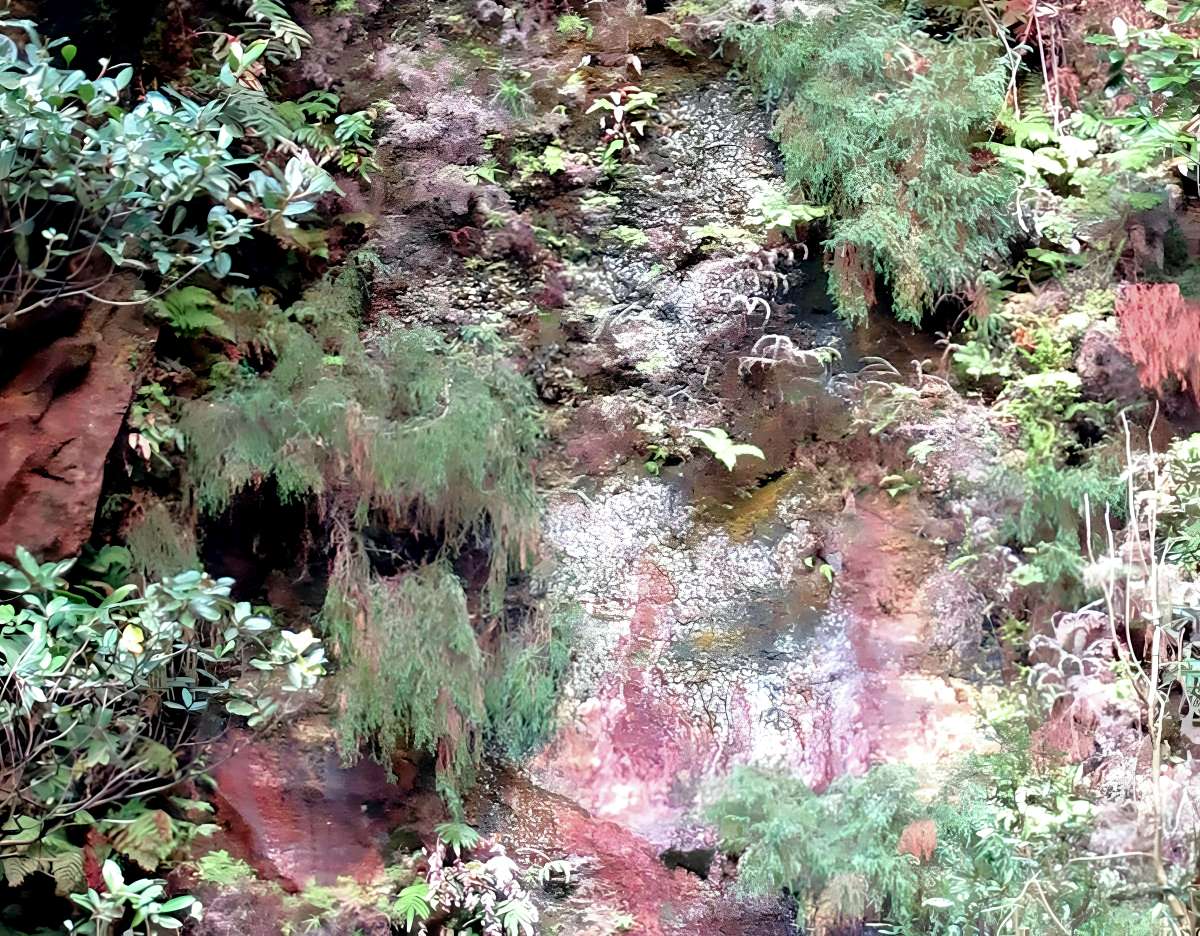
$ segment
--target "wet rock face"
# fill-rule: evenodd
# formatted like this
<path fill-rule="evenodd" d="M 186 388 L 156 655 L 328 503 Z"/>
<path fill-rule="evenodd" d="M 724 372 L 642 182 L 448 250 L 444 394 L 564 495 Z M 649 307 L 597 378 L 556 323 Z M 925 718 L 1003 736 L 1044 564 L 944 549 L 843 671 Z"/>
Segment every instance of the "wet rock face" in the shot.
<path fill-rule="evenodd" d="M 927 617 L 932 623 L 928 648 L 940 669 L 968 679 L 983 660 L 984 623 L 996 599 L 1008 591 L 1007 568 L 1004 561 L 986 557 L 967 569 L 938 569 L 927 581 L 920 592 Z"/>
<path fill-rule="evenodd" d="M 231 739 L 234 755 L 220 762 L 212 772 L 218 784 L 218 815 L 260 876 L 277 881 L 288 891 L 299 891 L 308 884 L 331 885 L 344 875 L 367 883 L 384 870 L 389 837 L 399 822 L 409 818 L 402 809 L 415 777 L 415 769 L 404 763 L 397 765 L 397 783 L 390 783 L 382 767 L 366 759 L 349 768 L 342 766 L 331 730 L 324 723 L 312 721 L 295 726 L 284 736 L 263 739 L 235 733 Z"/>
<path fill-rule="evenodd" d="M 920 765 L 969 746 L 976 721 L 966 693 L 930 662 L 935 637 L 927 586 L 945 551 L 917 535 L 922 519 L 902 503 L 876 496 L 835 513 L 814 513 L 800 490 L 779 498 L 753 529 L 742 529 L 739 516 L 719 525 L 701 517 L 680 489 L 663 480 L 611 480 L 585 500 L 559 496 L 549 506 L 545 533 L 561 559 L 551 589 L 581 604 L 568 721 L 533 765 L 536 781 L 665 849 L 690 851 L 713 844 L 694 814 L 706 787 L 739 763 L 784 769 L 820 787 L 842 773 L 863 771 L 879 759 L 902 759 Z M 819 543 L 835 568 L 833 587 L 807 560 Z M 958 627 L 979 633 L 979 620 L 964 605 Z"/>
<path fill-rule="evenodd" d="M 137 307 L 96 304 L 85 311 L 78 333 L 60 339 L 30 357 L 12 380 L 0 390 L 0 433 L 5 441 L 0 451 L 0 557 L 11 557 L 16 547 L 22 545 L 46 561 L 77 554 L 91 535 L 106 461 L 138 383 L 139 362 L 146 362 L 158 329 L 144 322 Z M 133 285 L 128 284 L 113 298 L 126 298 Z"/>

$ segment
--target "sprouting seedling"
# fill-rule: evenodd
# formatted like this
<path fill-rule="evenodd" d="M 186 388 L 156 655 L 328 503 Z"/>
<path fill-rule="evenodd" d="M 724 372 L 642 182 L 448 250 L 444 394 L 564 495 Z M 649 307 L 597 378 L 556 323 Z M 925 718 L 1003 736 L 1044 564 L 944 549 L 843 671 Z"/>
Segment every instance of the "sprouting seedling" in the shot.
<path fill-rule="evenodd" d="M 765 456 L 761 449 L 754 445 L 733 442 L 724 429 L 713 427 L 688 430 L 687 435 L 700 441 L 728 470 L 733 471 L 739 456 L 749 456 L 765 460 Z"/>

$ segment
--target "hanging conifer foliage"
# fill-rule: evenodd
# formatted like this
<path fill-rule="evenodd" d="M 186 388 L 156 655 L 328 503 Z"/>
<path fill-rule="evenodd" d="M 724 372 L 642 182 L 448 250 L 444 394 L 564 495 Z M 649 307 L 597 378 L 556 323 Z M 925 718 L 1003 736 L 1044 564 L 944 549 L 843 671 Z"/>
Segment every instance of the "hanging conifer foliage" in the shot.
<path fill-rule="evenodd" d="M 352 264 L 311 290 L 268 329 L 273 361 L 262 373 L 248 370 L 186 407 L 179 426 L 187 439 L 187 486 L 199 512 L 215 515 L 231 508 L 238 494 L 258 490 L 285 501 L 304 500 L 317 506 L 333 556 L 321 622 L 339 661 L 340 726 L 346 755 L 370 752 L 386 765 L 400 752 L 423 752 L 436 759 L 439 788 L 452 806 L 471 781 L 486 738 L 511 747 L 508 727 L 493 723 L 493 712 L 503 712 L 513 689 L 505 679 L 503 649 L 514 642 L 536 662 L 534 677 L 549 675 L 552 659 L 547 630 L 514 633 L 503 617 L 508 581 L 529 567 L 536 541 L 539 514 L 532 466 L 543 436 L 540 412 L 531 384 L 504 359 L 421 328 L 399 329 L 369 348 L 358 338 L 358 312 L 365 294 L 363 271 Z M 543 693 L 530 720 L 544 725 L 554 705 L 553 693 Z M 465 573 L 455 563 L 466 553 L 484 560 Z M 484 699 L 499 693 L 506 704 L 489 708 Z"/>
<path fill-rule="evenodd" d="M 982 271 L 1006 260 L 1016 227 L 1012 201 L 1018 181 L 1010 169 L 978 155 L 976 144 L 989 138 L 1003 104 L 1009 76 L 999 43 L 989 38 L 956 37 L 943 41 L 925 33 L 919 8 L 900 12 L 868 2 L 858 2 L 842 13 L 735 27 L 732 32 L 748 71 L 777 110 L 774 133 L 780 144 L 788 176 L 809 200 L 831 208 L 827 247 L 835 261 L 830 286 L 842 316 L 860 321 L 875 303 L 875 273 L 891 289 L 893 309 L 899 318 L 916 323 L 942 295 L 969 291 Z"/>

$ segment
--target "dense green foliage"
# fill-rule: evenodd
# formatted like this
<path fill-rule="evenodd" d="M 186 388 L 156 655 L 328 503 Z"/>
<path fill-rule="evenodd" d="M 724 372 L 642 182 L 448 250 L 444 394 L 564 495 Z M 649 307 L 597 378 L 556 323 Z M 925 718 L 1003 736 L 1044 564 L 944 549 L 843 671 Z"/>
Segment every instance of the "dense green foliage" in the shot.
<path fill-rule="evenodd" d="M 752 893 L 771 894 L 785 888 L 796 897 L 800 924 L 828 926 L 842 920 L 877 919 L 895 936 L 973 936 L 1066 931 L 1084 936 L 1166 933 L 1161 920 L 1132 891 L 1126 903 L 1105 888 L 1102 866 L 1075 859 L 1093 824 L 1092 806 L 1081 796 L 1077 771 L 1040 765 L 1031 755 L 1023 714 L 996 722 L 997 753 L 969 757 L 937 791 L 921 790 L 911 769 L 900 765 L 877 766 L 861 777 L 841 777 L 819 795 L 799 781 L 748 768 L 738 769 L 710 811 L 725 849 L 739 856 L 739 884 Z"/>
<path fill-rule="evenodd" d="M 1018 576 L 1022 584 L 1066 585 L 1077 598 L 1087 544 L 1083 542 L 1082 510 L 1086 504 L 1097 518 L 1107 511 L 1117 521 L 1124 513 L 1124 485 L 1115 458 L 1087 450 L 1079 440 L 1084 431 L 1106 428 L 1111 408 L 1082 399 L 1079 376 L 1069 371 L 1047 370 L 1026 375 L 1009 383 L 998 402 L 1002 412 L 1017 423 L 1021 451 L 1005 469 L 1019 503 L 1013 516 L 1005 519 L 1006 532 L 1028 551 L 1030 562 Z"/>
<path fill-rule="evenodd" d="M 260 228 L 292 242 L 303 232 L 299 221 L 311 214 L 319 197 L 335 188 L 332 178 L 305 152 L 293 156 L 283 165 L 265 161 L 256 168 L 232 148 L 241 131 L 227 116 L 231 95 L 202 104 L 171 90 L 150 92 L 132 107 L 122 103 L 133 75 L 132 67 L 104 69 L 95 79 L 69 66 L 75 51 L 64 40 L 44 41 L 30 21 L 6 21 L 4 27 L 24 30 L 21 45 L 0 33 L 0 215 L 5 221 L 0 241 L 0 326 L 65 296 L 95 294 L 114 268 L 148 272 L 175 282 L 201 269 L 222 278 L 232 270 L 231 248 Z"/>
<path fill-rule="evenodd" d="M 352 751 L 366 745 L 387 765 L 395 752 L 425 751 L 437 758 L 439 792 L 456 809 L 462 792 L 471 784 L 486 743 L 494 744 L 513 758 L 526 755 L 545 739 L 557 704 L 558 686 L 569 658 L 560 622 L 551 619 L 546 636 L 523 630 L 502 633 L 481 639 L 462 582 L 443 561 L 389 579 L 372 574 L 362 553 L 339 559 L 321 619 L 341 650 L 342 730 L 345 745 Z M 502 627 L 491 615 L 483 620 Z"/>
<path fill-rule="evenodd" d="M 281 711 L 283 690 L 313 686 L 325 652 L 312 633 L 278 632 L 230 592 L 232 582 L 191 572 L 232 533 L 255 544 L 221 560 L 272 563 L 257 584 L 299 616 L 313 615 L 337 660 L 334 715 L 345 757 L 425 757 L 454 816 L 430 851 L 394 863 L 374 881 L 308 887 L 278 903 L 308 931 L 337 926 L 341 902 L 371 907 L 382 929 L 533 934 L 538 918 L 513 862 L 458 820 L 484 751 L 525 758 L 549 733 L 568 660 L 569 617 L 525 591 L 539 526 L 534 471 L 544 432 L 534 388 L 507 355 L 547 379 L 547 400 L 603 386 L 572 372 L 580 330 L 610 257 L 591 258 L 564 205 L 619 208 L 598 238 L 658 258 L 642 286 L 668 312 L 666 279 L 703 254 L 749 252 L 764 280 L 786 288 L 799 227 L 821 225 L 838 312 L 857 323 L 878 305 L 918 324 L 948 296 L 967 329 L 946 339 L 961 383 L 993 417 L 1007 456 L 982 494 L 977 472 L 936 462 L 951 385 L 918 361 L 915 386 L 893 369 L 847 420 L 877 435 L 919 431 L 902 475 L 879 475 L 878 488 L 919 502 L 920 536 L 961 552 L 937 566 L 951 573 L 986 557 L 1001 582 L 963 581 L 990 604 L 977 614 L 1031 632 L 1085 580 L 1080 506 L 1122 522 L 1123 483 L 1107 454 L 1112 410 L 1073 368 L 1085 330 L 1121 304 L 1112 274 L 1139 277 L 1153 262 L 1170 183 L 1159 170 L 1162 152 L 1194 168 L 1194 42 L 1148 30 L 1109 42 L 1141 109 L 1131 121 L 1069 114 L 1053 70 L 1072 11 L 992 2 L 972 9 L 854 0 L 843 10 L 731 26 L 744 66 L 770 103 L 790 185 L 754 196 L 742 220 L 681 227 L 693 248 L 684 259 L 668 251 L 639 204 L 639 153 L 675 131 L 704 80 L 659 77 L 632 27 L 624 55 L 575 57 L 556 92 L 553 51 L 593 39 L 592 10 L 550 17 L 519 4 L 504 13 L 503 32 L 558 29 L 535 69 L 490 46 L 494 26 L 451 5 L 429 17 L 440 46 L 476 57 L 498 76 L 489 104 L 511 118 L 478 133 L 486 162 L 425 179 L 432 216 L 402 197 L 349 194 L 331 237 L 318 220 L 318 200 L 337 189 L 325 166 L 369 176 L 377 108 L 346 114 L 334 92 L 296 87 L 328 66 L 279 71 L 313 42 L 282 0 L 195 4 L 187 31 L 212 38 L 173 67 L 174 89 L 124 66 L 74 70 L 75 49 L 20 23 L 0 45 L 0 326 L 67 296 L 94 298 L 117 270 L 136 272 L 163 337 L 113 458 L 102 530 L 126 540 L 88 553 L 102 583 L 68 584 L 65 566 L 0 567 L 14 597 L 0 604 L 0 858 L 11 885 L 45 871 L 85 914 L 73 928 L 100 936 L 130 925 L 166 930 L 196 904 L 155 879 L 125 881 L 134 864 L 151 874 L 194 836 L 197 805 L 164 796 L 198 763 L 183 755 L 206 711 L 262 724 Z M 794 898 L 806 933 L 874 922 L 894 936 L 1165 934 L 1158 900 L 1185 893 L 1186 861 L 1150 876 L 1141 855 L 1091 855 L 1097 821 L 1080 775 L 1032 752 L 1024 701 L 991 723 L 993 752 L 950 765 L 925 788 L 908 768 L 886 765 L 817 793 L 791 778 L 738 769 L 710 813 L 748 891 Z M 456 334 L 364 316 L 380 260 L 354 248 L 357 228 L 382 202 L 429 237 L 412 252 L 418 282 L 441 242 L 451 271 L 476 276 L 484 314 Z M 303 6 L 303 21 L 348 48 L 370 38 L 380 61 L 323 78 L 407 72 L 415 22 L 321 0 Z M 1200 447 L 1174 445 L 1152 490 L 1167 556 L 1193 571 L 1200 551 L 1195 504 Z M 1172 649 L 1147 666 L 1144 695 L 1200 699 L 1200 670 L 1183 616 L 1162 628 Z M 519 355 L 526 322 L 492 300 L 540 276 L 565 315 Z M 445 100 L 398 131 L 385 152 L 389 181 L 408 179 Z M 653 381 L 622 397 L 695 416 L 721 391 L 691 370 L 682 396 Z M 205 886 L 255 893 L 254 869 L 220 850 L 192 865 Z M 733 471 L 737 455 L 764 456 L 716 427 L 682 429 Z M 724 30 L 729 3 L 675 3 L 674 15 L 714 18 L 682 36 L 695 45 Z M 874 484 L 874 464 L 855 439 L 820 467 L 854 461 L 851 485 Z M 1148 701 L 1155 795 L 1168 745 L 1155 743 L 1176 713 Z M 232 285 L 250 257 L 277 257 L 288 250 L 287 269 Z M 300 542 L 259 549 L 269 527 L 275 500 Z M 1006 642 L 1004 662 L 1019 672 L 1053 641 Z M 472 152 L 468 121 L 436 153 L 446 162 Z M 599 122 L 600 146 L 590 156 L 575 149 L 585 114 Z M 809 555 L 841 601 L 857 583 Z M 386 91 L 406 116 L 427 82 Z M 683 61 L 695 52 L 674 35 L 663 43 Z M 577 866 L 562 860 L 552 876 L 565 888 Z M 490 187 L 460 202 L 460 181 Z M 674 453 L 652 446 L 652 474 Z M 1129 608 L 1141 571 L 1121 583 Z M 1060 702 L 1079 702 L 1063 671 Z M 971 511 L 1005 504 L 983 523 Z M 896 456 L 882 439 L 878 467 Z M 1096 667 L 1106 677 L 1119 644 Z"/>
<path fill-rule="evenodd" d="M 342 729 L 349 753 L 368 745 L 387 764 L 398 749 L 437 754 L 442 791 L 451 799 L 468 782 L 490 729 L 485 694 L 507 694 L 487 680 L 506 678 L 493 664 L 491 647 L 479 634 L 494 627 L 509 577 L 525 567 L 536 529 L 537 509 L 531 465 L 543 430 L 530 384 L 503 360 L 467 345 L 451 344 L 430 329 L 398 329 L 369 350 L 356 336 L 364 272 L 352 263 L 285 311 L 276 310 L 262 332 L 276 356 L 268 372 L 236 371 L 210 393 L 185 407 L 179 426 L 187 442 L 186 480 L 202 512 L 222 512 L 245 489 L 267 489 L 283 500 L 310 499 L 320 504 L 334 544 L 333 572 L 322 618 L 339 651 L 342 668 Z M 472 581 L 459 578 L 451 564 L 462 551 L 484 550 L 484 573 Z M 537 679 L 520 690 L 534 694 L 532 719 L 544 723 L 554 692 Z M 502 658 L 530 667 L 522 652 L 548 653 L 544 642 L 515 639 Z M 497 720 L 514 719 L 510 732 L 529 745 L 526 715 L 496 713 Z M 380 529 L 395 531 L 393 543 L 376 542 Z"/>
<path fill-rule="evenodd" d="M 381 511 L 443 536 L 447 547 L 461 546 L 474 536 L 488 535 L 495 543 L 492 584 L 502 585 L 509 558 L 516 559 L 536 512 L 530 463 L 542 431 L 528 383 L 504 362 L 452 346 L 432 330 L 403 329 L 381 339 L 378 348 L 370 352 L 355 336 L 362 286 L 361 274 L 351 265 L 289 309 L 270 336 L 278 358 L 267 374 L 234 373 L 228 384 L 187 407 L 180 425 L 188 443 L 188 479 L 201 510 L 222 511 L 239 491 L 271 482 L 281 500 L 318 495 L 362 524 L 372 511 Z"/>
<path fill-rule="evenodd" d="M 453 803 L 460 789 L 469 783 L 480 753 L 481 731 L 486 716 L 483 697 L 485 657 L 478 643 L 461 582 L 441 563 L 389 582 L 371 574 L 364 557 L 344 561 L 329 590 L 323 615 L 324 624 L 340 648 L 344 665 L 342 730 L 346 744 L 353 750 L 370 743 L 387 764 L 396 751 L 425 750 L 438 756 L 439 789 Z"/>
<path fill-rule="evenodd" d="M 247 603 L 230 599 L 233 581 L 191 571 L 150 584 L 141 595 L 133 584 L 71 586 L 65 578 L 74 561 L 40 564 L 22 549 L 18 566 L 0 565 L 0 669 L 0 854 L 7 883 L 16 886 L 31 872 L 52 873 L 62 894 L 83 882 L 83 853 L 79 831 L 96 828 L 113 849 L 151 871 L 179 844 L 180 830 L 166 812 L 147 809 L 141 798 L 172 788 L 199 765 L 190 750 L 202 716 L 209 709 L 248 717 L 252 725 L 263 723 L 282 712 L 286 693 L 312 687 L 323 670 L 323 649 L 310 632 L 277 631 Z"/>
<path fill-rule="evenodd" d="M 861 321 L 874 301 L 872 282 L 878 272 L 891 289 L 894 312 L 913 323 L 942 295 L 971 289 L 982 270 L 1003 260 L 1016 230 L 1013 206 L 1016 178 L 1009 169 L 974 158 L 973 146 L 990 135 L 1003 102 L 1008 75 L 998 42 L 974 38 L 935 39 L 923 31 L 920 15 L 896 12 L 867 1 L 836 15 L 733 28 L 732 33 L 749 73 L 778 110 L 775 127 L 789 177 L 812 202 L 828 203 L 831 210 L 826 248 L 835 256 L 831 288 L 842 316 Z"/>

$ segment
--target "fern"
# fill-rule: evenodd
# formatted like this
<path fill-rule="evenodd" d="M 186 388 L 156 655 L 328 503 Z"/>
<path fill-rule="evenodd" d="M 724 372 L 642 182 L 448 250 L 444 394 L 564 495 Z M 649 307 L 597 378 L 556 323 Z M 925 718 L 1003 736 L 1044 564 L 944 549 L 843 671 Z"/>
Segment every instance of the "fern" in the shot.
<path fill-rule="evenodd" d="M 255 875 L 253 868 L 241 859 L 234 858 L 226 850 L 215 850 L 200 857 L 195 863 L 197 876 L 202 881 L 226 887 L 254 879 Z"/>
<path fill-rule="evenodd" d="M 209 290 L 201 287 L 189 285 L 172 290 L 160 300 L 153 300 L 152 307 L 171 329 L 184 337 L 195 337 L 205 332 L 227 339 L 231 337 L 230 329 L 223 320 L 213 311 L 218 304 L 218 297 Z"/>
<path fill-rule="evenodd" d="M 434 828 L 436 835 L 452 849 L 457 856 L 461 856 L 464 851 L 469 851 L 479 843 L 481 836 L 473 827 L 461 822 L 453 821 L 440 824 Z"/>
<path fill-rule="evenodd" d="M 37 873 L 48 873 L 55 879 L 55 892 L 61 897 L 79 889 L 84 882 L 83 861 L 83 849 L 68 840 L 64 828 L 58 828 L 39 840 L 16 842 L 13 837 L 7 837 L 2 847 L 4 855 L 0 860 L 5 882 L 11 887 L 18 887 L 30 876 Z M 19 834 L 14 838 L 24 838 Z"/>
<path fill-rule="evenodd" d="M 945 768 L 940 787 L 920 796 L 912 769 L 898 765 L 879 765 L 860 777 L 842 777 L 818 795 L 796 780 L 748 768 L 737 768 L 710 811 L 724 849 L 738 857 L 739 886 L 754 894 L 792 893 L 798 902 L 798 922 L 820 932 L 834 923 L 855 923 L 873 913 L 894 936 L 961 936 L 965 933 L 1009 933 L 1009 923 L 1020 919 L 1023 933 L 1061 932 L 1064 922 L 1072 933 L 1102 936 L 1120 932 L 1148 936 L 1155 931 L 1140 887 L 1112 888 L 1112 870 L 1099 872 L 1096 862 L 1078 861 L 1094 825 L 1090 807 L 1076 792 L 1077 773 L 1032 757 L 1027 699 L 1012 716 L 1001 713 L 983 726 L 997 753 L 970 756 Z"/>
<path fill-rule="evenodd" d="M 991 132 L 1008 88 L 1006 67 L 997 44 L 990 39 L 962 38 L 939 41 L 922 31 L 921 17 L 911 12 L 900 13 L 860 0 L 842 14 L 732 29 L 749 72 L 778 110 L 774 131 L 780 142 L 789 179 L 801 187 L 810 202 L 830 204 L 832 214 L 826 247 L 835 257 L 854 258 L 835 267 L 830 287 L 842 315 L 861 320 L 874 300 L 871 282 L 878 273 L 891 288 L 894 310 L 901 319 L 916 322 L 939 297 L 968 287 L 986 267 L 1002 262 L 1016 230 L 1011 203 L 1017 180 L 1012 171 L 973 162 L 972 147 Z"/>
<path fill-rule="evenodd" d="M 423 921 L 429 917 L 432 911 L 432 907 L 428 901 L 430 894 L 430 886 L 426 881 L 418 880 L 403 888 L 392 905 L 389 915 L 396 920 L 403 920 L 406 928 L 411 931 L 415 922 Z"/>
<path fill-rule="evenodd" d="M 303 141 L 295 140 L 294 129 L 287 117 L 285 108 L 287 102 L 275 103 L 264 92 L 239 85 L 224 98 L 221 116 L 244 135 L 261 140 L 268 148 L 276 148 Z"/>
<path fill-rule="evenodd" d="M 147 810 L 138 800 L 112 818 L 104 821 L 104 825 L 108 828 L 110 841 L 117 852 L 131 859 L 147 872 L 153 872 L 169 857 L 176 847 L 175 824 L 169 815 L 161 810 Z"/>
<path fill-rule="evenodd" d="M 739 856 L 739 885 L 754 894 L 776 893 L 785 888 L 795 892 L 801 904 L 798 913 L 800 924 L 816 909 L 830 883 L 846 875 L 860 875 L 880 901 L 897 907 L 913 903 L 918 890 L 918 873 L 907 856 L 898 852 L 897 845 L 904 826 L 926 815 L 915 797 L 916 782 L 907 767 L 878 767 L 862 778 L 838 779 L 824 794 L 816 794 L 801 781 L 748 768 L 736 768 L 722 797 L 711 808 L 708 815 L 715 821 L 723 849 Z M 835 906 L 834 919 L 848 914 L 854 906 Z"/>
<path fill-rule="evenodd" d="M 739 457 L 745 456 L 764 460 L 765 456 L 761 449 L 754 445 L 733 442 L 723 428 L 700 428 L 688 431 L 687 435 L 700 441 L 729 471 L 733 470 Z"/>
<path fill-rule="evenodd" d="M 84 855 L 82 848 L 65 848 L 50 860 L 51 874 L 55 881 L 55 890 L 57 895 L 67 895 L 80 889 L 85 884 Z"/>
<path fill-rule="evenodd" d="M 496 914 L 499 918 L 504 928 L 505 936 L 534 936 L 538 919 L 536 910 L 527 900 L 509 899 L 499 903 L 496 907 Z"/>

